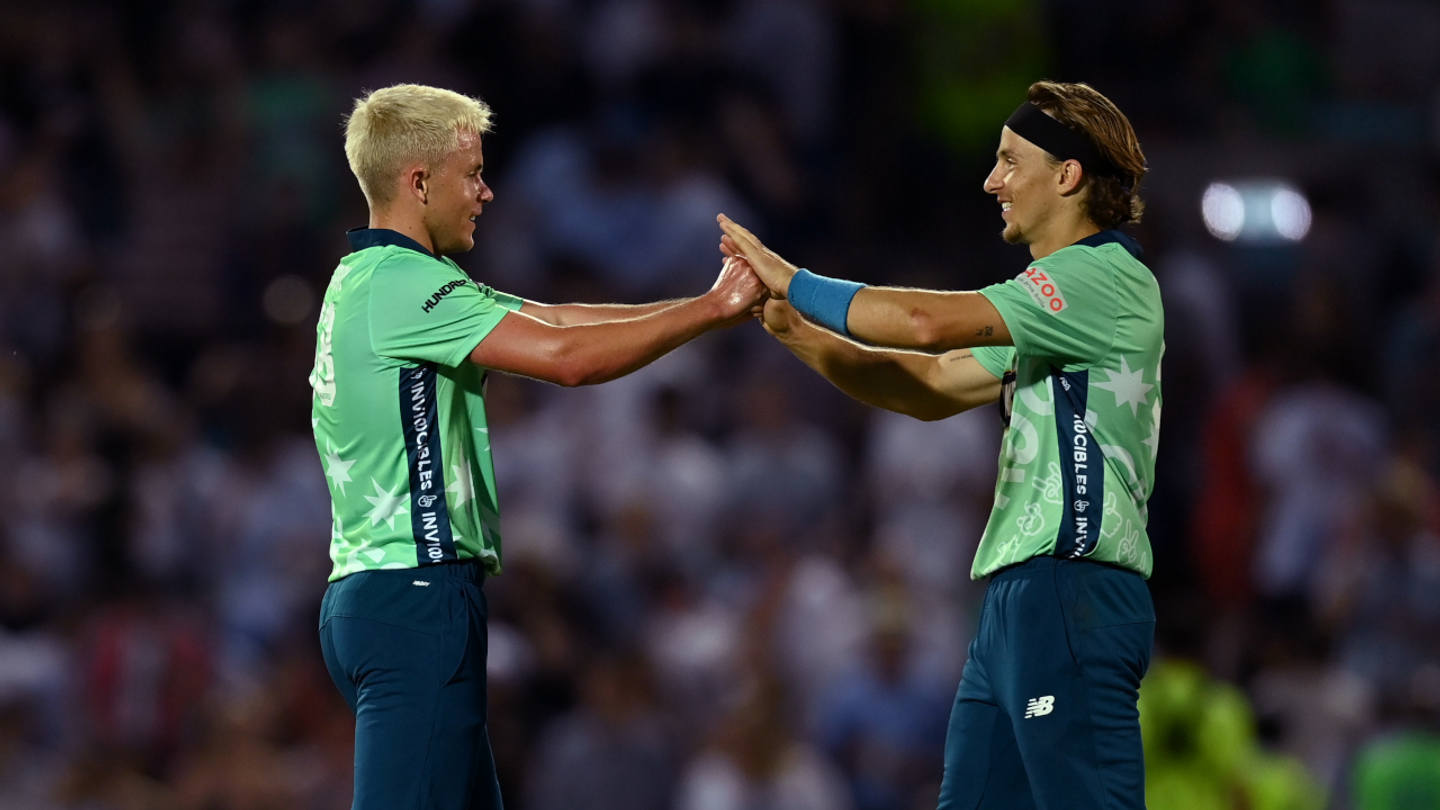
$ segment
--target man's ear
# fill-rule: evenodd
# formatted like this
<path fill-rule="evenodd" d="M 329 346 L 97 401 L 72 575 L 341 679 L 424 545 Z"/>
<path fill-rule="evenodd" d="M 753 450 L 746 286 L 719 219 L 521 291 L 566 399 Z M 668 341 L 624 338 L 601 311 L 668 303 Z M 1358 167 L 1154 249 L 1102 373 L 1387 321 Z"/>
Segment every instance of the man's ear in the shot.
<path fill-rule="evenodd" d="M 1062 196 L 1069 196 L 1076 193 L 1081 189 L 1084 176 L 1083 168 L 1077 160 L 1071 159 L 1062 163 L 1057 178 L 1057 189 Z"/>
<path fill-rule="evenodd" d="M 403 176 L 403 185 L 404 193 L 413 197 L 423 205 L 428 204 L 428 187 L 429 173 L 423 165 L 415 164 L 406 169 Z"/>

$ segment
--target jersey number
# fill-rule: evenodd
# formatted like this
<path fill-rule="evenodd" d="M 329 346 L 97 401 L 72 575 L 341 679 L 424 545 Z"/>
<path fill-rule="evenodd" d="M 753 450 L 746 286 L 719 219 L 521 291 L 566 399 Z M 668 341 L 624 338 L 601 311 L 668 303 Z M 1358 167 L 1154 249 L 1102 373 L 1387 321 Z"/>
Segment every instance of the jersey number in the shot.
<path fill-rule="evenodd" d="M 336 393 L 332 339 L 335 316 L 335 307 L 333 301 L 328 301 L 323 304 L 317 326 L 317 344 L 315 364 L 309 379 L 315 396 L 322 405 L 333 406 Z"/>

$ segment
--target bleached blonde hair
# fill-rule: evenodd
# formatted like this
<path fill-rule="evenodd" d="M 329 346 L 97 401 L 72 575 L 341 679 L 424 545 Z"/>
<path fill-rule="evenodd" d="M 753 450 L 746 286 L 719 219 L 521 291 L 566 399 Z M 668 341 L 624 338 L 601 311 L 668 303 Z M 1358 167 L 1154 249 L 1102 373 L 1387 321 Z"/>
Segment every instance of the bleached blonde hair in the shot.
<path fill-rule="evenodd" d="M 414 84 L 400 84 L 376 90 L 358 100 L 345 121 L 346 134 L 345 151 L 350 166 L 372 208 L 390 203 L 397 195 L 397 175 L 409 164 L 417 161 L 437 171 L 449 153 L 458 148 L 461 133 L 482 135 L 490 131 L 491 108 L 482 101 L 446 89 Z"/>

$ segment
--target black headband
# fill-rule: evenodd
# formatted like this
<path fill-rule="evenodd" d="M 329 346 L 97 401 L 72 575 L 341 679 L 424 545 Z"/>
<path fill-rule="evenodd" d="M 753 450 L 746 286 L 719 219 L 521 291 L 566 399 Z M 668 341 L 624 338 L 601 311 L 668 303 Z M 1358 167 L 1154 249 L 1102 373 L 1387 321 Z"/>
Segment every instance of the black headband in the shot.
<path fill-rule="evenodd" d="M 1100 176 L 1107 176 L 1127 181 L 1129 177 L 1105 157 L 1086 134 L 1071 128 L 1051 117 L 1027 100 L 1007 120 L 1005 125 L 1019 136 L 1041 148 L 1061 161 L 1073 159 L 1079 161 L 1083 169 Z"/>

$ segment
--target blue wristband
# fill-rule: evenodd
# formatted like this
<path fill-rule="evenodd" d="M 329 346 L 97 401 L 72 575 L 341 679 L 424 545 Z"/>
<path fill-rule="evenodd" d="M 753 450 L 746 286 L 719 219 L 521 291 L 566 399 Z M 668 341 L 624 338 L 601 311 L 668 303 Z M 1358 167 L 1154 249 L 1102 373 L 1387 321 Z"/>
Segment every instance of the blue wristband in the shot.
<path fill-rule="evenodd" d="M 791 279 L 787 295 L 790 304 L 801 314 L 833 331 L 848 337 L 847 318 L 851 302 L 856 293 L 866 285 L 855 282 L 817 275 L 805 269 L 799 269 Z"/>

